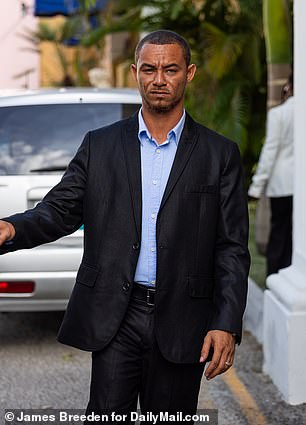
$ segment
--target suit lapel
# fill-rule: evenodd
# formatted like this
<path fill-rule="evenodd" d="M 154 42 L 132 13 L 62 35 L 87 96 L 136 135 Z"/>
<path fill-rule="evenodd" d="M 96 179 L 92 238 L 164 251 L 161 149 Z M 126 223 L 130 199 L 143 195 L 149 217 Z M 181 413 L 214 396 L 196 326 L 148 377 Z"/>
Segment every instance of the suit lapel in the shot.
<path fill-rule="evenodd" d="M 186 119 L 184 127 L 181 138 L 179 142 L 178 146 L 172 167 L 170 173 L 169 178 L 167 183 L 161 203 L 159 211 L 161 210 L 168 199 L 175 185 L 184 169 L 197 142 L 198 136 L 195 123 L 189 115 L 190 114 L 186 114 Z"/>
<path fill-rule="evenodd" d="M 132 201 L 134 218 L 139 240 L 140 240 L 141 236 L 142 200 L 141 168 L 140 145 L 138 137 L 138 113 L 135 113 L 128 121 L 126 126 L 124 126 L 122 140 L 127 168 L 130 190 Z"/>

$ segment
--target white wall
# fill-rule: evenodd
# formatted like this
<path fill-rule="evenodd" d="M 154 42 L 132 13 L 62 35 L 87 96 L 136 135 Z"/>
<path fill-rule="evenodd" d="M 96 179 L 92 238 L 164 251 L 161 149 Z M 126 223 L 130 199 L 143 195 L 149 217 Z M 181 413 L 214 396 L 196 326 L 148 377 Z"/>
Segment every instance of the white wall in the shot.
<path fill-rule="evenodd" d="M 38 18 L 33 17 L 33 10 L 34 0 L 0 0 L 0 59 L 1 63 L 0 80 L 0 90 L 7 89 L 23 88 L 27 84 L 29 89 L 37 88 L 39 84 L 39 54 L 22 49 L 29 47 L 32 48 L 31 43 L 24 39 L 21 35 L 26 29 L 30 29 L 34 30 L 37 24 Z M 29 69 L 34 69 L 33 73 L 29 74 L 28 78 L 24 77 L 17 79 L 13 77 Z M 29 8 L 27 16 L 22 16 L 21 5 L 24 2 Z"/>

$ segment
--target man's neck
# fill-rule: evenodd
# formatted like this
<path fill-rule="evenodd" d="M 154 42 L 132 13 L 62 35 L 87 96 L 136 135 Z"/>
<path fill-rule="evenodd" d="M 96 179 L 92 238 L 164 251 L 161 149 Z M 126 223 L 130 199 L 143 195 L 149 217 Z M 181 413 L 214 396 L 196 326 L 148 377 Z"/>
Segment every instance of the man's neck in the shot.
<path fill-rule="evenodd" d="M 159 144 L 163 143 L 167 138 L 168 133 L 175 127 L 181 118 L 184 112 L 183 104 L 180 108 L 176 108 L 170 112 L 159 113 L 149 110 L 143 106 L 142 109 L 142 115 L 146 125 L 151 135 L 157 142 Z"/>

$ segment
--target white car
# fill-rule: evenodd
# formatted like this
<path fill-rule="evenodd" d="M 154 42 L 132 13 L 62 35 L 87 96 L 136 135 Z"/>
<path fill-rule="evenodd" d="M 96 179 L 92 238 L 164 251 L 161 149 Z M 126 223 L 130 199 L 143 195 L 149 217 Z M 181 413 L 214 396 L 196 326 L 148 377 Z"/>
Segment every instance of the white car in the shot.
<path fill-rule="evenodd" d="M 57 90 L 38 90 L 0 98 L 0 218 L 31 208 L 37 204 L 44 196 L 60 179 L 69 162 L 73 157 L 85 134 L 89 130 L 103 126 L 129 116 L 139 109 L 141 101 L 138 91 L 131 89 L 109 89 L 105 90 L 89 89 L 61 89 Z M 73 286 L 83 250 L 83 231 L 81 227 L 78 231 L 57 241 L 29 250 L 23 250 L 0 256 L 0 311 L 31 311 L 64 310 Z"/>

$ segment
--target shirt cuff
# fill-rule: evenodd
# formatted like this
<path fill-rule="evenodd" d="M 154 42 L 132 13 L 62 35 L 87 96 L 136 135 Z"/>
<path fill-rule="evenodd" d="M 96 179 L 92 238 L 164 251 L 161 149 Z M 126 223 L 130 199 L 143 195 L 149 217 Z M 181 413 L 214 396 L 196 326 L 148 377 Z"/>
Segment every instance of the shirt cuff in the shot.
<path fill-rule="evenodd" d="M 256 188 L 251 186 L 248 191 L 248 195 L 251 197 L 256 198 L 260 198 L 262 194 L 262 190 L 260 188 Z"/>

